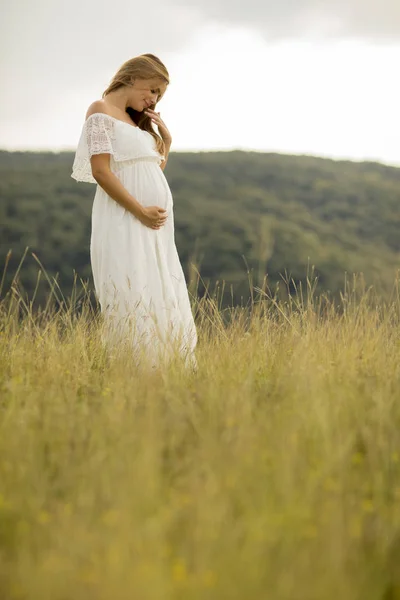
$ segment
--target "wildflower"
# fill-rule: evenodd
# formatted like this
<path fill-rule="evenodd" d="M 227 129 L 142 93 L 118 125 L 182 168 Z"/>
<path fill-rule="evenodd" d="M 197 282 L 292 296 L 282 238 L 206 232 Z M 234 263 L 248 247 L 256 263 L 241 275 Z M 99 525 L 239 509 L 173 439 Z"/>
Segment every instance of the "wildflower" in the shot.
<path fill-rule="evenodd" d="M 187 571 L 186 566 L 183 560 L 179 559 L 174 562 L 172 569 L 172 573 L 173 579 L 176 582 L 182 582 L 186 580 L 187 576 Z"/>
<path fill-rule="evenodd" d="M 353 455 L 351 460 L 353 465 L 361 465 L 364 459 L 364 455 L 362 453 L 358 452 L 354 454 Z"/>
<path fill-rule="evenodd" d="M 45 524 L 49 522 L 51 518 L 50 514 L 47 511 L 43 510 L 39 512 L 37 519 L 40 524 Z"/>
<path fill-rule="evenodd" d="M 374 511 L 374 507 L 373 502 L 369 499 L 364 499 L 361 506 L 362 506 L 362 510 L 367 513 L 370 513 Z"/>

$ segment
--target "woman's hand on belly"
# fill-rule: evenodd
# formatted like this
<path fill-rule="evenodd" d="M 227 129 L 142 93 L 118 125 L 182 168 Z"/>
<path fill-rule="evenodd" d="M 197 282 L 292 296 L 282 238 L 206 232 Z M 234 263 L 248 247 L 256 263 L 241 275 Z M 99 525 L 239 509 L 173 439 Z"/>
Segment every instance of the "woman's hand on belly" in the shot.
<path fill-rule="evenodd" d="M 167 211 L 161 207 L 155 206 L 148 207 L 143 207 L 141 213 L 138 217 L 142 224 L 152 229 L 160 229 L 165 223 L 167 219 Z"/>

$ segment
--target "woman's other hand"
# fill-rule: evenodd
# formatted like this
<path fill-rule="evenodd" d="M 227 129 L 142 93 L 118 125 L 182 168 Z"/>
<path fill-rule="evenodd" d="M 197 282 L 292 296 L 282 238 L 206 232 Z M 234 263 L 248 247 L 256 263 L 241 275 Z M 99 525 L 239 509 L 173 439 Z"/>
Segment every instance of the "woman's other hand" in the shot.
<path fill-rule="evenodd" d="M 169 146 L 171 145 L 172 139 L 171 135 L 167 127 L 164 122 L 161 118 L 159 113 L 149 108 L 145 110 L 145 112 L 157 126 L 160 134 L 165 144 Z"/>

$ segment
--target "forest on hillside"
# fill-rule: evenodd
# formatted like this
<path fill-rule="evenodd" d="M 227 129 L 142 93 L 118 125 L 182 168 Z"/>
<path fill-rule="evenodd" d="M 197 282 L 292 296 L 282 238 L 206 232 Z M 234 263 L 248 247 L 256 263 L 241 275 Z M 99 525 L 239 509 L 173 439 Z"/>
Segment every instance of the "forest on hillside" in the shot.
<path fill-rule="evenodd" d="M 400 264 L 400 170 L 377 163 L 338 161 L 312 157 L 233 151 L 201 153 L 171 153 L 165 173 L 174 197 L 176 243 L 190 288 L 201 294 L 215 290 L 216 282 L 224 283 L 224 304 L 243 303 L 249 298 L 251 286 L 260 286 L 266 280 L 268 289 L 285 291 L 285 278 L 292 290 L 301 283 L 304 287 L 311 267 L 318 278 L 316 292 L 337 296 L 352 273 L 362 273 L 367 285 L 373 285 L 383 297 L 390 295 Z M 13 152 L 0 151 L 0 258 L 2 272 L 10 249 L 11 255 L 3 281 L 2 297 L 7 293 L 25 249 L 29 248 L 19 274 L 19 286 L 31 298 L 36 288 L 39 266 L 32 253 L 38 257 L 50 277 L 55 277 L 66 299 L 71 295 L 75 275 L 93 288 L 89 252 L 92 202 L 95 191 L 94 185 L 77 182 L 70 177 L 73 158 L 72 152 L 51 153 Z M 34 295 L 37 302 L 44 302 L 50 288 L 43 278 Z"/>

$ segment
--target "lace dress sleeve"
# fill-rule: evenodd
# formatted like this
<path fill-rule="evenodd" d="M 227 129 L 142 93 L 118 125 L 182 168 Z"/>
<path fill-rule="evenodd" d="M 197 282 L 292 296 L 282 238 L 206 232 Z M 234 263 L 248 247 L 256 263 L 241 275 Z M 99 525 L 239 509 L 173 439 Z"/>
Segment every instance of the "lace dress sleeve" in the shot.
<path fill-rule="evenodd" d="M 105 153 L 113 154 L 113 120 L 107 115 L 100 113 L 91 116 L 85 123 L 86 129 L 86 139 L 89 156 Z"/>
<path fill-rule="evenodd" d="M 91 170 L 90 158 L 94 155 L 106 153 L 113 155 L 115 146 L 114 141 L 114 120 L 107 115 L 102 113 L 94 113 L 85 121 L 75 156 L 71 176 L 78 181 L 96 183 Z"/>

